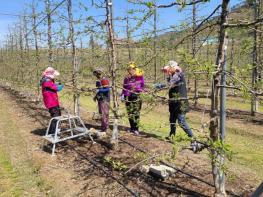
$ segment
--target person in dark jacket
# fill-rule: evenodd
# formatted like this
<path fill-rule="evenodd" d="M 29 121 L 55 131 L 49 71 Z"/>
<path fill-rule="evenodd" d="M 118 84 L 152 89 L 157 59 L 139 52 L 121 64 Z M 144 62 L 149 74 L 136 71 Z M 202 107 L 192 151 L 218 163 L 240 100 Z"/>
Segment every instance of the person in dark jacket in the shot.
<path fill-rule="evenodd" d="M 60 84 L 56 83 L 54 78 L 58 76 L 59 74 L 59 72 L 53 68 L 51 67 L 47 67 L 45 71 L 42 74 L 42 78 L 40 82 L 42 88 L 42 92 L 44 104 L 45 106 L 48 110 L 52 118 L 54 117 L 61 116 L 61 112 L 59 103 L 58 96 L 57 92 L 62 90 L 64 86 Z M 50 126 L 49 133 L 50 134 L 54 134 L 56 125 L 56 120 L 53 120 Z"/>
<path fill-rule="evenodd" d="M 103 73 L 101 69 L 97 69 L 93 71 L 93 75 L 97 78 L 96 85 L 97 90 L 94 99 L 94 101 L 97 101 L 98 103 L 99 114 L 101 115 L 101 132 L 99 137 L 104 137 L 109 127 L 109 118 L 110 100 L 110 86 L 109 79 L 105 76 L 103 76 Z"/>
<path fill-rule="evenodd" d="M 188 111 L 189 113 L 189 104 L 187 94 L 186 82 L 182 70 L 175 61 L 169 61 L 168 65 L 164 67 L 163 67 L 162 71 L 170 77 L 168 77 L 169 95 L 169 105 L 170 119 L 169 117 L 170 125 L 170 132 L 169 137 L 175 136 L 176 132 L 176 122 L 178 119 L 178 123 L 180 127 L 184 130 L 189 137 L 193 137 L 193 134 L 191 129 L 186 121 L 185 116 Z"/>

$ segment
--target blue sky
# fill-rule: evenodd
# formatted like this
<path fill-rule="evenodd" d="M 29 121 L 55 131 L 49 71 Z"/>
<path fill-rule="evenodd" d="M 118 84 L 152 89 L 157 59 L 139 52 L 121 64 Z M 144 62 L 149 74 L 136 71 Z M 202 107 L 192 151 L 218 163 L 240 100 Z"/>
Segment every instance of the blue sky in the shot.
<path fill-rule="evenodd" d="M 3 14 L 22 14 L 25 9 L 27 4 L 31 2 L 31 0 L 0 0 L 1 5 L 0 10 L 0 46 L 3 41 L 8 30 L 8 26 L 12 25 L 16 21 L 18 20 L 18 17 L 6 15 Z M 158 29 L 162 29 L 168 27 L 172 25 L 177 25 L 188 20 L 187 18 L 190 17 L 191 11 L 191 7 L 186 8 L 179 13 L 178 8 L 174 7 L 173 8 L 163 9 L 158 9 Z M 86 5 L 90 8 L 91 0 L 73 0 L 74 4 L 74 13 L 75 18 L 82 14 L 87 16 L 91 15 L 95 16 L 100 15 L 105 13 L 103 9 L 100 10 L 90 9 L 86 12 L 82 9 L 79 8 L 79 1 Z M 125 16 L 128 9 L 140 8 L 140 7 L 128 4 L 126 0 L 114 0 L 114 16 Z M 216 6 L 220 4 L 222 0 L 211 0 L 210 2 L 198 6 L 198 16 L 205 16 L 212 12 Z M 125 22 L 115 22 L 116 30 L 119 36 L 121 37 L 125 35 L 124 28 Z M 151 27 L 151 21 L 146 24 L 136 32 L 134 32 L 134 35 L 139 34 L 145 29 L 146 33 Z M 161 4 L 165 4 L 175 1 L 173 0 L 160 0 L 156 2 L 158 2 Z M 232 6 L 243 1 L 237 0 L 231 0 L 229 5 Z M 44 9 L 43 3 L 39 2 L 39 11 Z M 98 20 L 103 20 L 103 17 L 97 17 Z M 55 2 L 60 2 L 60 0 L 52 0 Z M 134 25 L 135 23 L 131 24 Z"/>

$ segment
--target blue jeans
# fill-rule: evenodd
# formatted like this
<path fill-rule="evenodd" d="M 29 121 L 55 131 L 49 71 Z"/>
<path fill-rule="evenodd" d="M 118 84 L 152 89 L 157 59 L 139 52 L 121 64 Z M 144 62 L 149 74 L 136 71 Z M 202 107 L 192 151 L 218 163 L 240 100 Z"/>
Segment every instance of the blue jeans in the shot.
<path fill-rule="evenodd" d="M 185 114 L 184 113 L 180 113 L 172 112 L 170 110 L 170 136 L 176 134 L 176 120 L 178 120 L 178 123 L 180 127 L 184 130 L 189 137 L 193 137 L 193 134 L 191 129 L 186 121 L 185 116 Z"/>

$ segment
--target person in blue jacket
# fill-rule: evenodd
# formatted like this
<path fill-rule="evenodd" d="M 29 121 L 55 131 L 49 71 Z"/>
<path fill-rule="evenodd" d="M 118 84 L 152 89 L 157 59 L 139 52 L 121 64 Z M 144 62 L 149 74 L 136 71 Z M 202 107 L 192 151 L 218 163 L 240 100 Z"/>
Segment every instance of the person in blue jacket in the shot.
<path fill-rule="evenodd" d="M 97 78 L 96 85 L 97 90 L 95 95 L 94 100 L 98 102 L 98 106 L 99 112 L 101 116 L 101 131 L 100 136 L 104 136 L 109 128 L 109 118 L 110 100 L 110 84 L 109 79 L 105 76 L 103 76 L 103 73 L 101 69 L 96 69 L 93 71 L 93 75 Z"/>

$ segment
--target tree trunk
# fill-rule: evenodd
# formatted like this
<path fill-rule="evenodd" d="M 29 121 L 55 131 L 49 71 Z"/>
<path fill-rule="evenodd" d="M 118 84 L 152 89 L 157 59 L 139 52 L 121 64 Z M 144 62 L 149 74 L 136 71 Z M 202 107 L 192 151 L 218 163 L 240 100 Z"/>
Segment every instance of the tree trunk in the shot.
<path fill-rule="evenodd" d="M 33 3 L 32 8 L 32 18 L 33 22 L 32 20 L 33 28 L 34 39 L 35 49 L 35 60 L 36 72 L 37 78 L 36 76 L 37 82 L 37 95 L 40 96 L 40 84 L 38 83 L 39 71 L 39 65 L 40 59 L 38 43 L 38 36 L 36 24 L 36 17 L 37 19 L 36 13 L 35 6 Z"/>
<path fill-rule="evenodd" d="M 28 29 L 28 21 L 26 20 L 26 16 L 24 16 L 23 19 L 24 26 L 24 30 L 25 44 L 25 48 L 28 54 L 29 50 L 29 46 L 28 33 L 27 35 Z"/>
<path fill-rule="evenodd" d="M 128 53 L 129 61 L 132 61 L 132 57 L 130 45 L 130 36 L 131 38 L 130 34 L 129 21 L 129 19 L 127 15 L 126 22 L 126 29 L 127 39 L 127 43 Z"/>
<path fill-rule="evenodd" d="M 79 116 L 80 108 L 79 103 L 79 99 L 78 84 L 78 72 L 79 70 L 76 57 L 76 50 L 74 34 L 73 18 L 72 11 L 72 2 L 71 0 L 67 0 L 68 17 L 69 25 L 69 37 L 71 44 L 72 50 L 71 54 L 72 58 L 72 70 L 73 68 L 72 74 L 73 92 L 74 110 L 74 114 Z"/>
<path fill-rule="evenodd" d="M 47 21 L 48 26 L 48 30 L 47 34 L 48 38 L 48 58 L 49 64 L 51 67 L 53 63 L 53 59 L 52 44 L 52 24 L 51 13 L 50 0 L 47 0 L 45 1 L 46 5 Z"/>
<path fill-rule="evenodd" d="M 25 73 L 24 64 L 25 66 L 24 59 L 24 46 L 23 31 L 23 22 L 21 17 L 20 19 L 20 25 L 18 26 L 19 30 L 19 47 L 20 51 L 19 49 L 20 53 L 19 51 L 20 57 L 20 69 L 18 69 L 20 74 L 21 74 L 21 79 L 17 82 L 24 82 L 24 73 L 25 75 L 24 71 Z"/>
<path fill-rule="evenodd" d="M 94 38 L 93 33 L 91 33 L 90 38 L 89 45 L 91 48 L 91 64 L 94 65 L 95 50 Z"/>
<path fill-rule="evenodd" d="M 106 23 L 108 31 L 108 44 L 110 52 L 110 69 L 112 84 L 112 89 L 113 107 L 113 111 L 115 120 L 114 121 L 114 127 L 112 137 L 112 143 L 117 144 L 118 142 L 118 110 L 117 95 L 116 76 L 117 63 L 116 62 L 116 50 L 114 36 L 114 31 L 112 23 L 113 13 L 113 4 L 112 0 L 106 0 L 106 17 L 107 15 Z"/>
<path fill-rule="evenodd" d="M 209 127 L 210 131 L 210 136 L 213 141 L 222 140 L 223 140 L 223 134 L 219 134 L 218 113 L 218 99 L 219 93 L 218 88 L 220 80 L 220 71 L 223 67 L 224 59 L 224 50 L 226 39 L 226 30 L 225 25 L 227 21 L 228 9 L 228 5 L 230 0 L 222 0 L 222 9 L 220 19 L 219 43 L 218 47 L 217 56 L 216 60 L 217 72 L 213 77 L 212 88 L 211 100 L 210 125 Z M 221 167 L 224 163 L 224 155 L 217 154 L 215 151 L 211 151 L 212 155 L 214 159 L 212 161 L 212 170 L 215 187 L 215 196 L 226 196 L 225 187 L 225 176 L 223 171 Z"/>
<path fill-rule="evenodd" d="M 155 6 L 154 11 L 154 83 L 158 82 L 157 81 L 157 31 L 156 33 L 157 29 L 157 9 Z"/>

